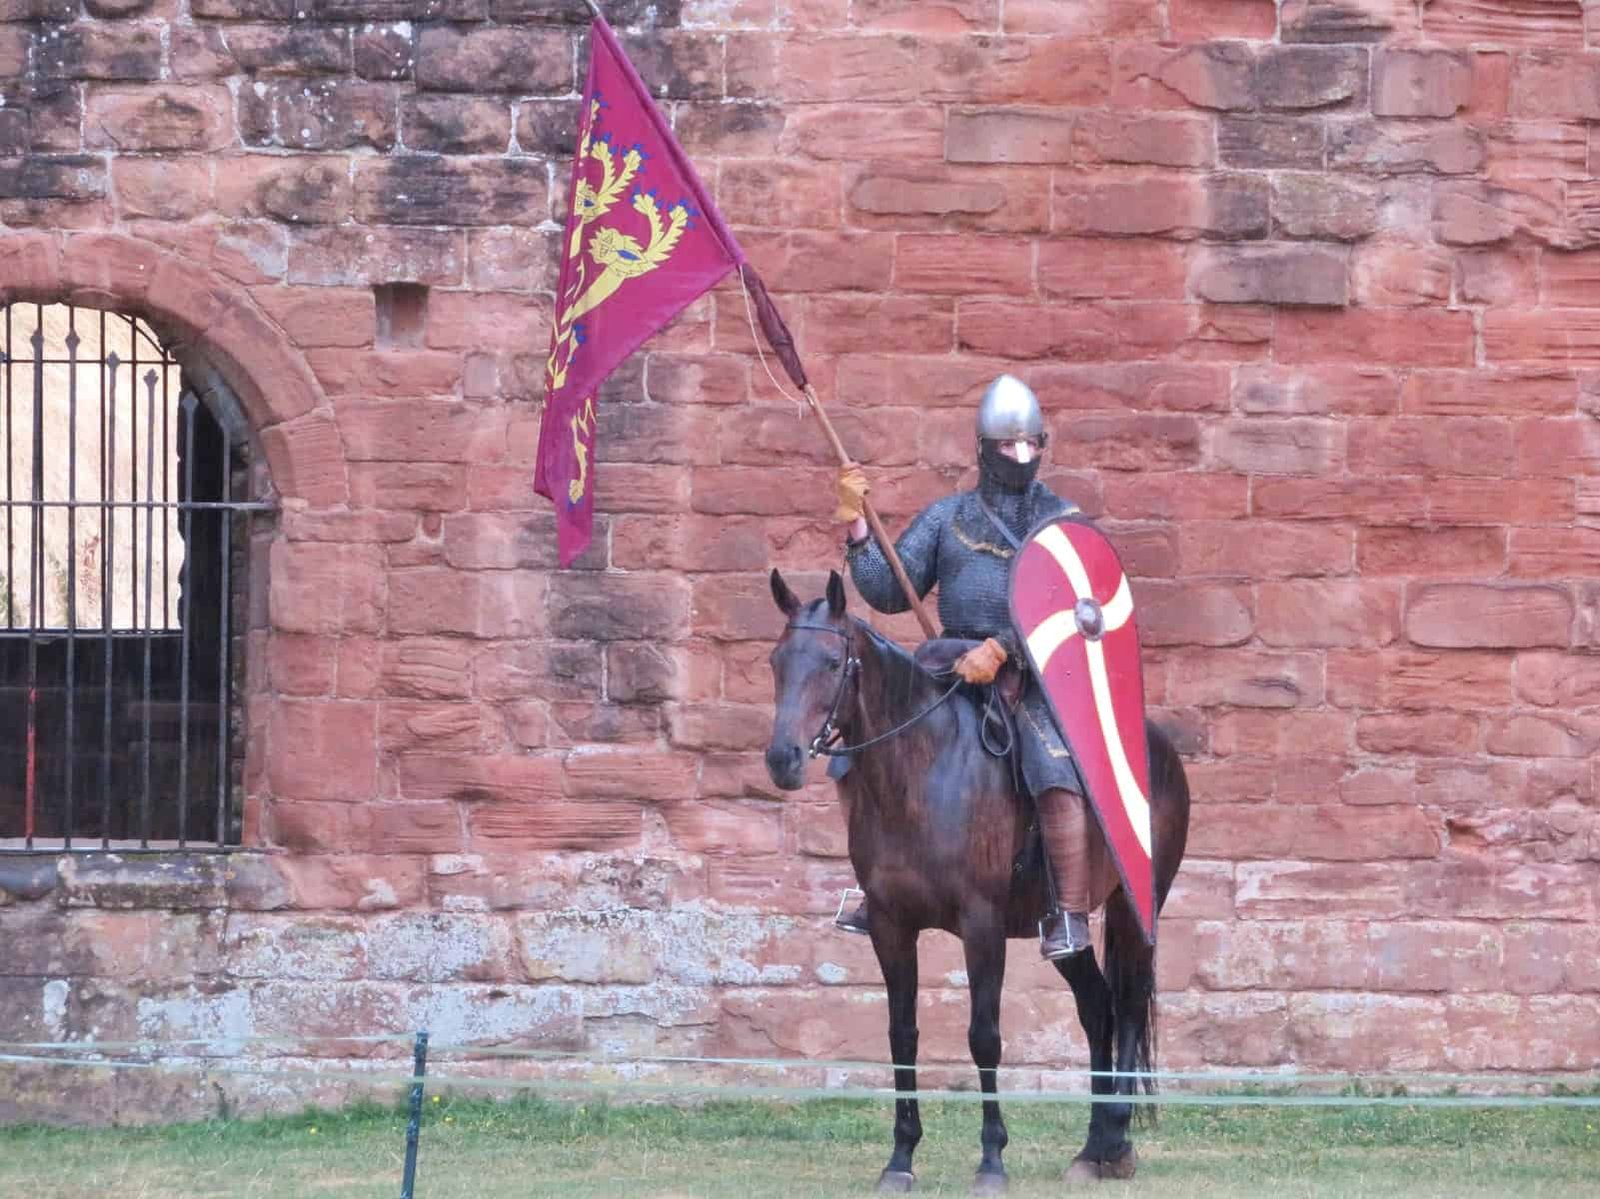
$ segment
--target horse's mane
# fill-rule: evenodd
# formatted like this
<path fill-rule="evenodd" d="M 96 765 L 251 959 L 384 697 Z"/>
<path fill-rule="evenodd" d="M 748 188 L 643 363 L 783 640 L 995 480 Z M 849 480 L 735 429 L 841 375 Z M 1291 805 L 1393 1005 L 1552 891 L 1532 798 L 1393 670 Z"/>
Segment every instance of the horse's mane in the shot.
<path fill-rule="evenodd" d="M 912 653 L 862 619 L 847 613 L 845 619 L 853 633 L 872 648 L 884 674 L 883 682 L 892 695 L 912 695 L 929 684 L 932 678 L 914 659 Z M 805 626 L 829 619 L 828 601 L 824 597 L 804 605 L 789 622 L 791 626 Z"/>
<path fill-rule="evenodd" d="M 884 672 L 884 686 L 889 694 L 910 696 L 927 687 L 932 677 L 916 663 L 911 652 L 863 620 L 851 616 L 850 621 L 856 630 L 874 649 Z"/>

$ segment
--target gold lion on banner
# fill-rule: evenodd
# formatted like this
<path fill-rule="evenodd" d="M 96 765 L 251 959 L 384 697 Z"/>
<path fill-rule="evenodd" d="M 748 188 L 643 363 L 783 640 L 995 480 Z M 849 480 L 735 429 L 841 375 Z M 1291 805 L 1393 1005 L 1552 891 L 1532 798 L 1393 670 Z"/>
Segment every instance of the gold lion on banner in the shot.
<path fill-rule="evenodd" d="M 588 256 L 601 272 L 591 280 L 582 250 L 584 237 L 590 226 L 610 212 L 640 171 L 645 156 L 637 145 L 624 152 L 619 164 L 610 141 L 591 138 L 601 105 L 595 99 L 578 151 L 579 160 L 591 159 L 600 164 L 603 173 L 599 188 L 580 178 L 575 198 L 576 223 L 567 248 L 567 258 L 573 265 L 573 279 L 562 296 L 552 350 L 547 363 L 547 384 L 550 395 L 564 386 L 570 366 L 583 340 L 576 322 L 612 297 L 625 283 L 663 266 L 679 243 L 691 213 L 682 201 L 672 206 L 664 217 L 653 193 L 638 190 L 632 197 L 632 208 L 649 223 L 650 235 L 646 245 L 611 224 L 595 228 L 588 244 Z M 570 420 L 578 473 L 569 486 L 569 500 L 575 504 L 584 496 L 588 475 L 588 447 L 584 438 L 593 434 L 594 399 L 591 395 Z"/>

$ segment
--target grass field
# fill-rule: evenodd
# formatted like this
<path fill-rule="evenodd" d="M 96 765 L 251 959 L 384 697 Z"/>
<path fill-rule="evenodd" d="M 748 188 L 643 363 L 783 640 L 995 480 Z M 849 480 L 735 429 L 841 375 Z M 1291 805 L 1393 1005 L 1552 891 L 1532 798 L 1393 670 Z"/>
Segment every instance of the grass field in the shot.
<path fill-rule="evenodd" d="M 789 1105 L 731 1101 L 690 1109 L 526 1100 L 504 1103 L 446 1097 L 429 1102 L 422 1138 L 416 1199 L 507 1199 L 512 1196 L 638 1196 L 650 1199 L 783 1199 L 868 1193 L 889 1153 L 891 1116 L 887 1104 L 830 1100 Z M 1207 1197 L 1509 1196 L 1569 1198 L 1600 1193 L 1600 1108 L 1537 1110 L 1183 1107 L 1165 1109 L 1157 1129 L 1140 1132 L 1141 1174 L 1133 1184 L 1099 1183 L 1108 1195 Z M 404 1117 L 400 1110 L 370 1105 L 336 1113 L 134 1130 L 0 1129 L 0 1197 L 180 1199 L 397 1197 L 404 1149 Z M 1087 1108 L 1013 1104 L 1008 1110 L 1012 1195 L 1039 1196 L 1063 1192 L 1060 1173 L 1081 1143 Z M 964 1195 L 977 1161 L 978 1109 L 949 1101 L 924 1104 L 925 1137 L 916 1159 L 920 1194 Z"/>

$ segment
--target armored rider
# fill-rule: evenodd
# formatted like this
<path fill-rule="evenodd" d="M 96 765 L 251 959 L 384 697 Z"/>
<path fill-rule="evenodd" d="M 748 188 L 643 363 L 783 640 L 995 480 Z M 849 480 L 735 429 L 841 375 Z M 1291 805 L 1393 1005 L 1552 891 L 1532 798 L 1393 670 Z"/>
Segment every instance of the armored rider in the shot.
<path fill-rule="evenodd" d="M 1008 609 L 1010 562 L 1025 536 L 1042 520 L 1078 510 L 1036 479 L 1047 438 L 1038 401 L 1029 387 L 1014 376 L 1001 375 L 986 389 L 977 416 L 978 486 L 936 501 L 921 512 L 896 542 L 896 549 L 920 599 L 936 585 L 943 636 L 982 642 L 959 657 L 953 668 L 968 684 L 989 685 L 1007 660 L 1023 661 Z M 1036 805 L 1057 905 L 1041 923 L 1041 955 L 1049 960 L 1066 958 L 1090 947 L 1088 912 L 1091 906 L 1090 816 L 1079 776 L 1038 683 L 1029 677 L 1017 709 L 1018 748 L 1023 779 Z M 893 614 L 910 608 L 881 548 L 872 538 L 862 512 L 868 484 L 861 466 L 852 464 L 840 469 L 837 518 L 849 522 L 845 559 L 858 592 L 875 610 Z M 868 932 L 866 900 L 838 924 L 849 931 Z"/>

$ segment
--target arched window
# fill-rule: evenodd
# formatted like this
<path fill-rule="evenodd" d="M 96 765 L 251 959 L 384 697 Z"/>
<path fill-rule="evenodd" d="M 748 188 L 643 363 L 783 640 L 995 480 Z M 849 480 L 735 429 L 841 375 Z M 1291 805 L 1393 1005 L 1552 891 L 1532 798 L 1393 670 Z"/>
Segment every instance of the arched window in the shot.
<path fill-rule="evenodd" d="M 190 378 L 150 326 L 134 316 L 56 305 L 20 303 L 0 307 L 0 703 L 0 848 L 31 850 L 221 848 L 239 842 L 243 748 L 242 694 L 251 522 L 272 506 L 258 500 L 250 435 L 230 397 L 215 380 Z"/>

